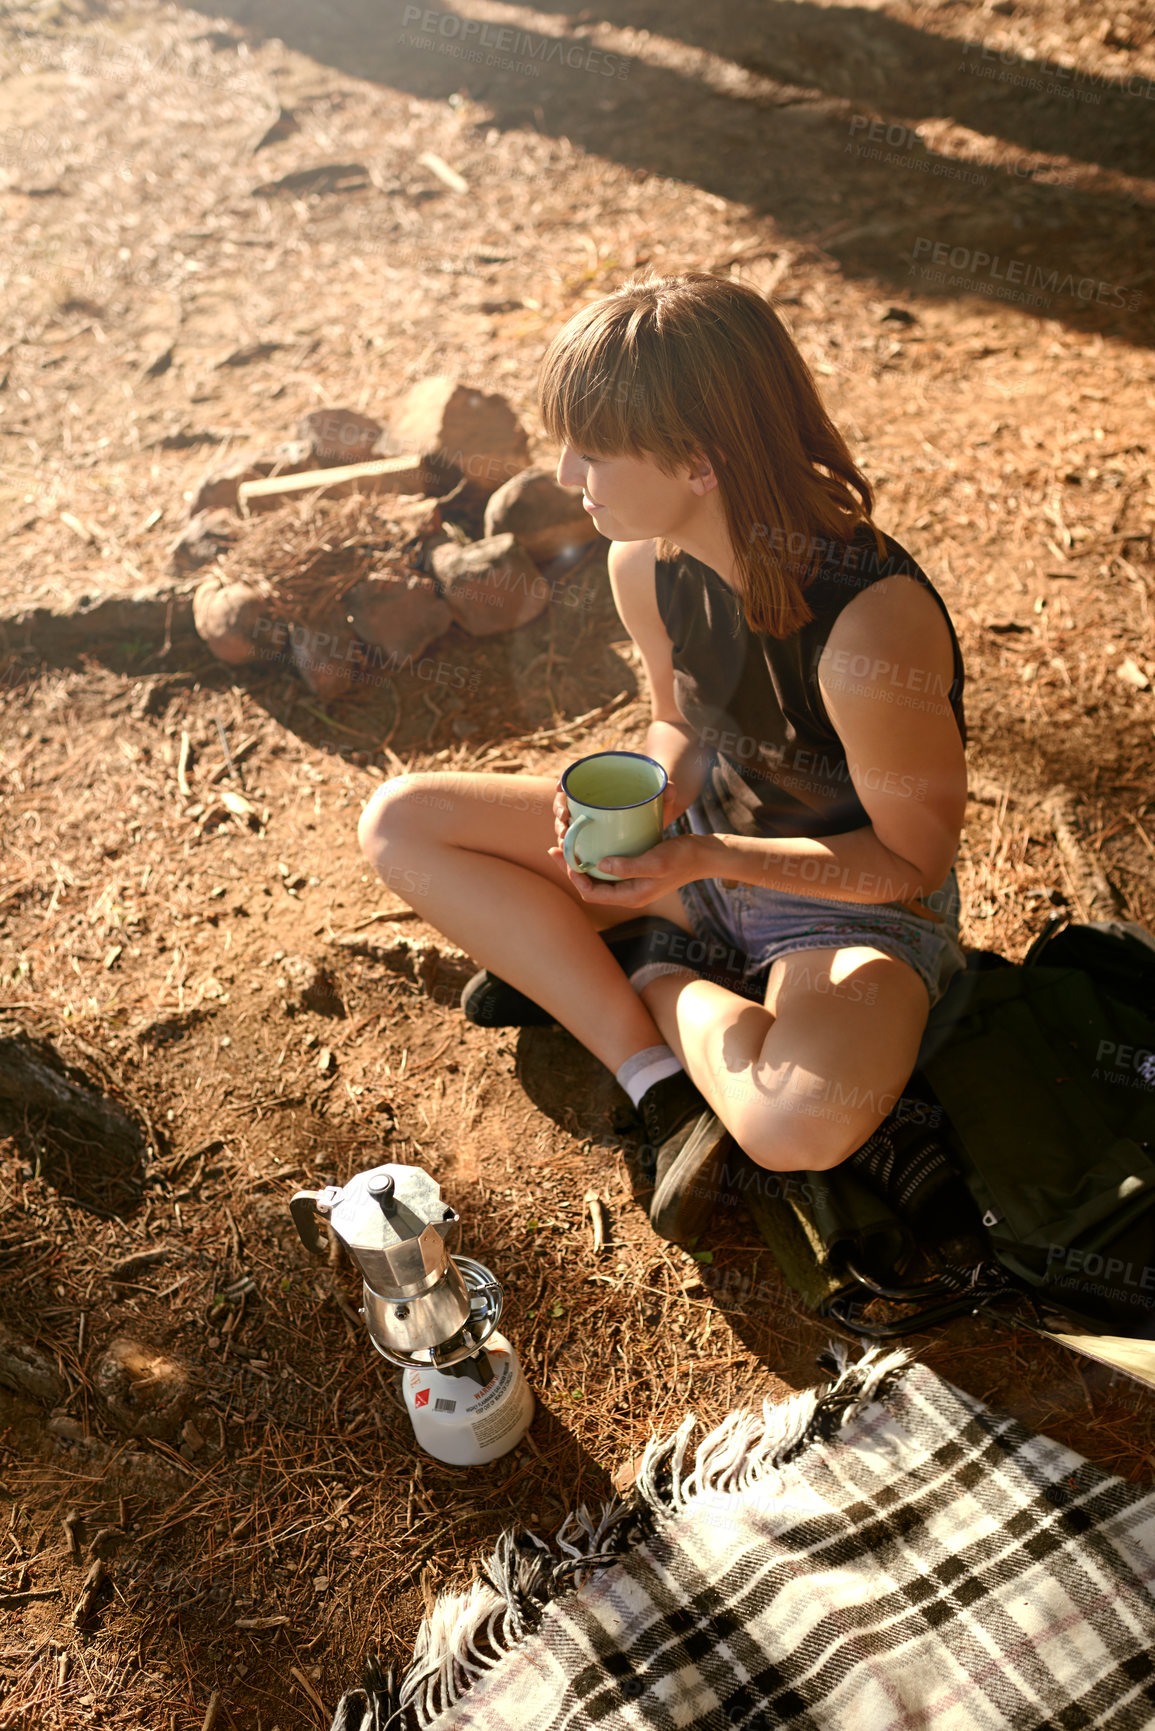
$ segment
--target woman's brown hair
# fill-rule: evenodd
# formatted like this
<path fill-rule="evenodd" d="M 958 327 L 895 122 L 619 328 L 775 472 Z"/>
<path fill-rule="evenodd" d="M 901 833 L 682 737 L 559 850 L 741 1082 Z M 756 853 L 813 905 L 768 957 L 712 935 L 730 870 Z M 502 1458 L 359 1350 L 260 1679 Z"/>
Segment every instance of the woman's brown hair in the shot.
<path fill-rule="evenodd" d="M 553 339 L 542 362 L 538 391 L 543 422 L 550 437 L 583 454 L 648 456 L 668 473 L 702 452 L 714 468 L 735 559 L 744 612 L 750 628 L 784 638 L 814 617 L 802 591 L 830 546 L 849 543 L 860 524 L 872 525 L 873 493 L 823 406 L 810 371 L 769 302 L 752 287 L 703 273 L 635 278 L 578 313 Z M 677 556 L 663 541 L 658 557 Z"/>

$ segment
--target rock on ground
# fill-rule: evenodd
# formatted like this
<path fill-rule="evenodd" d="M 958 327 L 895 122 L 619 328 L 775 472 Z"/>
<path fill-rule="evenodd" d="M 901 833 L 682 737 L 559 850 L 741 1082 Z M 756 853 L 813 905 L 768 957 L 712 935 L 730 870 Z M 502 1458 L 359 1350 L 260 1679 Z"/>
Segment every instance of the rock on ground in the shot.
<path fill-rule="evenodd" d="M 96 1362 L 93 1372 L 94 1387 L 117 1425 L 133 1435 L 165 1440 L 175 1436 L 192 1403 L 193 1391 L 189 1373 L 181 1363 L 144 1344 L 127 1337 L 116 1337 Z"/>
<path fill-rule="evenodd" d="M 52 1361 L 9 1328 L 0 1323 L 0 1383 L 24 1395 L 46 1402 L 56 1403 L 63 1400 L 67 1385 Z"/>
<path fill-rule="evenodd" d="M 183 575 L 213 562 L 231 548 L 239 532 L 238 520 L 226 509 L 204 510 L 191 519 L 169 547 L 171 568 L 175 574 Z"/>
<path fill-rule="evenodd" d="M 240 666 L 252 661 L 259 655 L 262 641 L 272 631 L 268 604 L 250 585 L 241 582 L 225 583 L 216 575 L 211 575 L 198 586 L 193 601 L 194 621 L 198 634 L 216 657 L 229 665 Z"/>
<path fill-rule="evenodd" d="M 463 546 L 447 545 L 437 548 L 432 555 L 433 568 L 454 619 L 474 636 L 488 636 L 532 622 L 542 613 L 550 600 L 550 587 L 513 534 L 502 534 Z"/>
<path fill-rule="evenodd" d="M 326 964 L 312 957 L 290 954 L 281 958 L 278 965 L 279 971 L 275 981 L 277 988 L 283 992 L 285 1008 L 291 1015 L 303 1010 L 324 1014 L 340 1013 L 341 1001 L 335 976 Z"/>
<path fill-rule="evenodd" d="M 591 517 L 582 507 L 582 488 L 561 487 L 550 468 L 536 466 L 524 470 L 499 487 L 489 498 L 484 514 L 484 531 L 486 538 L 512 533 L 530 557 L 540 566 L 562 553 L 575 550 L 597 538 L 598 532 Z"/>
<path fill-rule="evenodd" d="M 316 466 L 337 466 L 369 461 L 384 430 L 381 421 L 346 407 L 312 410 L 303 416 L 299 426 L 299 439 L 307 447 L 312 464 Z"/>
<path fill-rule="evenodd" d="M 356 632 L 349 625 L 344 604 L 335 602 L 302 621 L 293 621 L 288 628 L 289 647 L 295 667 L 307 686 L 324 701 L 349 695 L 358 676 L 363 660 L 363 646 Z"/>
<path fill-rule="evenodd" d="M 481 393 L 448 376 L 435 376 L 413 385 L 396 407 L 383 440 L 383 454 L 419 453 L 429 468 L 449 474 L 458 471 L 483 498 L 529 465 L 527 433 L 503 395 Z"/>
<path fill-rule="evenodd" d="M 454 614 L 429 577 L 413 574 L 406 576 L 372 576 L 361 580 L 346 596 L 349 617 L 355 631 L 371 647 L 366 659 L 366 670 L 369 675 L 383 666 L 387 673 L 391 659 L 418 656 L 452 624 Z M 373 648 L 385 651 L 388 659 L 384 664 L 380 655 L 374 655 Z"/>

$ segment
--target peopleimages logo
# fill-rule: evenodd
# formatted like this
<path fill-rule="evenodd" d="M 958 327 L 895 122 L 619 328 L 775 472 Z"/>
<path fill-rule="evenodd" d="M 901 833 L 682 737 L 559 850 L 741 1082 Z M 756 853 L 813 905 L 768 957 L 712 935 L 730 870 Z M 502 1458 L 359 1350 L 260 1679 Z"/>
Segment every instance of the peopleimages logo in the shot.
<path fill-rule="evenodd" d="M 1050 1244 L 1047 1256 L 1047 1276 L 1052 1285 L 1094 1291 L 1101 1296 L 1118 1299 L 1150 1308 L 1155 1307 L 1155 1268 L 1150 1265 L 1137 1265 L 1128 1260 L 1081 1248 Z M 1092 1284 L 1100 1275 L 1103 1279 L 1099 1285 Z M 1062 1278 L 1057 1277 L 1061 1268 Z"/>
<path fill-rule="evenodd" d="M 462 57 L 481 64 L 483 50 L 489 51 L 485 64 L 511 68 L 503 56 L 510 56 L 516 70 L 516 57 L 524 57 L 534 76 L 540 66 L 556 61 L 570 68 L 623 79 L 629 75 L 630 63 L 627 57 L 585 44 L 526 32 L 512 25 L 498 25 L 486 20 L 407 5 L 403 15 L 403 27 L 418 26 L 418 32 L 401 39 L 405 46 L 454 48 Z"/>
<path fill-rule="evenodd" d="M 1134 310 L 1142 299 L 1139 291 L 1091 277 L 1075 278 L 1074 274 L 960 245 L 921 236 L 915 240 L 908 273 L 929 280 L 1000 298 L 1049 307 L 1055 295 Z M 948 279 L 946 269 L 956 273 Z"/>
<path fill-rule="evenodd" d="M 1099 1042 L 1096 1054 L 1096 1067 L 1093 1073 L 1095 1079 L 1113 1083 L 1119 1083 L 1155 1089 L 1155 1051 L 1105 1039 Z"/>
<path fill-rule="evenodd" d="M 1022 154 L 991 162 L 956 161 L 936 155 L 936 148 L 914 128 L 862 114 L 851 116 L 848 141 L 843 148 L 843 153 L 909 171 L 986 186 L 990 179 L 989 168 L 1040 185 L 1073 185 L 1077 176 L 1075 168 L 1060 168 L 1051 160 L 1041 162 Z"/>
<path fill-rule="evenodd" d="M 958 179 L 977 186 L 986 186 L 989 177 L 971 165 L 953 162 L 935 157 L 925 141 L 917 132 L 897 124 L 888 125 L 865 116 L 853 116 L 850 128 L 851 141 L 844 146 L 844 153 L 906 170 L 921 172 L 941 178 Z M 855 133 L 866 131 L 867 139 L 855 139 Z M 883 142 L 893 148 L 882 149 Z"/>
<path fill-rule="evenodd" d="M 1006 44 L 997 44 L 978 39 L 968 39 L 962 45 L 962 59 L 957 70 L 1072 100 L 1098 104 L 1103 93 L 1155 100 L 1155 80 L 1140 74 L 1122 76 L 1106 72 L 1092 72 L 1050 61 L 1039 62 L 1031 50 L 1022 51 Z"/>

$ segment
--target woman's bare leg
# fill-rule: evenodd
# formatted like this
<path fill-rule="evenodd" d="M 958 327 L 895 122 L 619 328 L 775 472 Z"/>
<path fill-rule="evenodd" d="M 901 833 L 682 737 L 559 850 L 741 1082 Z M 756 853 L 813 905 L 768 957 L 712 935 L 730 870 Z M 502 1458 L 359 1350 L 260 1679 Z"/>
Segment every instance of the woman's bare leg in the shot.
<path fill-rule="evenodd" d="M 685 974 L 659 978 L 646 987 L 641 996 L 695 1084 L 744 1151 L 757 1163 L 772 1170 L 821 1170 L 837 1164 L 859 1148 L 893 1108 L 914 1067 L 930 1007 L 925 985 L 911 966 L 877 950 L 864 946 L 795 952 L 776 963 L 770 972 L 765 1006 L 757 1005 L 714 983 Z"/>
<path fill-rule="evenodd" d="M 383 784 L 366 804 L 359 826 L 360 847 L 385 884 L 458 947 L 542 1006 L 613 1072 L 639 1051 L 664 1042 L 654 1020 L 596 933 L 616 921 L 601 909 L 596 923 L 548 851 L 555 841 L 552 808 L 556 782 L 548 777 L 444 772 L 401 776 Z M 690 929 L 677 896 L 664 898 L 647 909 Z M 618 917 L 636 918 L 638 909 Z"/>

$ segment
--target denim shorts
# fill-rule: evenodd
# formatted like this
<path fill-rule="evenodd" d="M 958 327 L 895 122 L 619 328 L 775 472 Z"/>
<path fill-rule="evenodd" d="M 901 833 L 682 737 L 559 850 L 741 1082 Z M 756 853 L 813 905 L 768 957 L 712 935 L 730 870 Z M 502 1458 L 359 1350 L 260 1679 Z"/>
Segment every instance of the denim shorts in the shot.
<path fill-rule="evenodd" d="M 798 951 L 868 945 L 910 965 L 923 981 L 933 1007 L 944 994 L 951 979 L 967 965 L 959 940 L 959 891 L 954 865 L 941 886 L 923 899 L 941 918 L 941 923 L 896 904 L 863 904 L 795 894 L 715 879 L 694 880 L 680 889 L 681 902 L 697 938 L 704 942 L 703 972 L 711 972 L 711 962 L 718 959 L 726 972 L 738 971 L 744 994 L 762 1001 L 770 968 L 778 958 Z M 684 817 L 668 827 L 666 835 L 690 832 L 690 823 Z"/>

